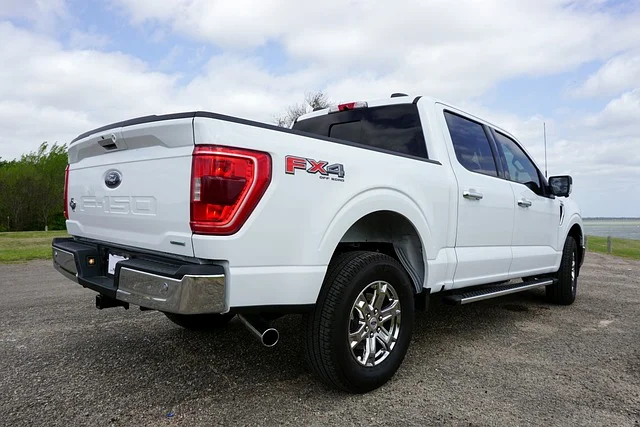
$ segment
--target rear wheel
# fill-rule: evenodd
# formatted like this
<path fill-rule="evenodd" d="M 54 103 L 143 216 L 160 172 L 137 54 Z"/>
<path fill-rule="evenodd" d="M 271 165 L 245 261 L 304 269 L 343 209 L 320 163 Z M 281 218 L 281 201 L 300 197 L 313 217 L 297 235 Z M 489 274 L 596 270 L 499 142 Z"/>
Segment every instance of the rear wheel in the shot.
<path fill-rule="evenodd" d="M 234 314 L 226 313 L 228 314 L 199 314 L 189 315 L 169 313 L 165 312 L 165 316 L 174 323 L 187 329 L 194 330 L 198 330 L 217 329 L 225 326 L 234 316 Z"/>
<path fill-rule="evenodd" d="M 578 271 L 578 267 L 577 244 L 572 236 L 568 236 L 563 249 L 563 253 L 560 268 L 557 274 L 557 283 L 546 287 L 546 294 L 547 300 L 555 304 L 568 305 L 572 304 L 575 300 L 577 291 Z"/>
<path fill-rule="evenodd" d="M 406 272 L 396 260 L 384 254 L 372 252 L 350 252 L 337 256 L 330 265 L 315 310 L 305 316 L 306 332 L 305 354 L 311 369 L 327 384 L 351 392 L 367 392 L 380 386 L 389 380 L 398 369 L 406 353 L 411 337 L 414 313 L 413 287 Z"/>

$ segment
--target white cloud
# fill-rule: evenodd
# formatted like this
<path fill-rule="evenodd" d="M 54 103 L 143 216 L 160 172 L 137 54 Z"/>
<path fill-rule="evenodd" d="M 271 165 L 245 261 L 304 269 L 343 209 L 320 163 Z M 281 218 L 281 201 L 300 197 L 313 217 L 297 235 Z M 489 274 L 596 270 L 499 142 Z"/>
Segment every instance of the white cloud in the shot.
<path fill-rule="evenodd" d="M 286 105 L 300 101 L 301 96 L 307 91 L 314 88 L 322 78 L 322 74 L 312 69 L 305 69 L 282 74 L 277 74 L 266 71 L 264 66 L 258 60 L 223 54 L 212 58 L 205 66 L 201 73 L 185 86 L 178 97 L 184 102 L 188 102 L 195 108 L 215 110 L 229 114 L 234 114 L 259 120 L 270 122 L 273 116 L 282 110 Z"/>
<path fill-rule="evenodd" d="M 68 48 L 40 29 L 64 17 L 50 8 L 36 9 L 41 4 L 59 4 L 66 10 L 62 0 L 25 2 L 13 9 L 0 2 L 0 16 L 22 17 L 34 12 L 36 33 L 0 21 L 0 40 L 9 40 L 0 51 L 0 63 L 13 65 L 0 68 L 0 157 L 11 158 L 33 149 L 43 140 L 67 142 L 86 129 L 140 115 L 204 109 L 268 122 L 287 105 L 300 100 L 306 90 L 325 89 L 335 101 L 385 97 L 396 91 L 438 96 L 490 120 L 518 137 L 542 167 L 543 163 L 542 122 L 547 122 L 549 173 L 571 173 L 576 179 L 576 197 L 587 215 L 640 215 L 640 199 L 620 201 L 621 194 L 633 194 L 640 179 L 640 97 L 635 68 L 640 30 L 636 11 L 620 18 L 597 11 L 598 0 L 579 8 L 572 2 L 549 0 L 534 2 L 471 2 L 467 3 L 399 1 L 373 7 L 371 2 L 357 0 L 291 4 L 283 0 L 260 2 L 238 0 L 231 2 L 116 0 L 135 25 L 143 25 L 155 44 L 168 39 L 173 30 L 202 42 L 197 54 L 167 48 L 166 70 L 176 55 L 191 61 L 191 78 L 153 68 L 138 58 L 116 51 L 104 52 L 99 49 L 119 47 L 89 31 L 82 33 L 70 28 Z M 549 112 L 523 117 L 514 112 L 485 109 L 480 98 L 500 81 L 514 76 L 551 74 L 574 69 L 583 62 L 613 58 L 581 86 L 588 95 L 617 96 L 597 113 L 584 117 L 575 112 Z M 272 71 L 273 65 L 251 56 L 255 46 L 274 41 L 285 48 L 291 71 Z M 225 53 L 209 57 L 208 53 L 222 47 Z"/>
<path fill-rule="evenodd" d="M 373 4 L 365 0 L 309 2 L 236 0 L 232 2 L 197 0 L 178 0 L 159 4 L 152 0 L 112 0 L 124 8 L 134 25 L 149 21 L 163 24 L 184 35 L 225 48 L 253 48 L 271 40 L 279 41 L 292 59 L 311 62 L 324 69 L 343 72 L 370 88 L 381 82 L 386 91 L 398 82 L 408 82 L 425 92 L 462 99 L 482 94 L 499 80 L 520 75 L 543 75 L 566 71 L 588 61 L 607 58 L 618 52 L 637 45 L 640 34 L 640 10 L 621 17 L 596 11 L 597 2 L 586 3 L 555 0 L 521 1 L 516 2 L 496 0 L 451 2 L 447 0 L 403 0 Z M 376 75 L 371 76 L 370 69 L 376 69 Z"/>
<path fill-rule="evenodd" d="M 4 130 L 0 136 L 0 157 L 12 158 L 32 149 L 44 140 L 67 142 L 84 129 L 144 112 L 156 111 L 166 104 L 172 93 L 176 77 L 148 70 L 143 62 L 119 53 L 104 53 L 93 50 L 65 50 L 61 44 L 45 36 L 25 31 L 5 22 L 0 24 L 0 40 L 11 40 L 0 51 L 0 64 L 11 64 L 11 67 L 0 67 L 0 128 Z"/>
<path fill-rule="evenodd" d="M 0 105 L 0 128 L 4 130 L 0 136 L 0 158 L 10 159 L 33 150 L 43 141 L 67 143 L 79 129 L 90 129 L 95 123 L 90 120 L 87 114 L 77 110 L 63 109 L 52 106 L 44 106 L 22 102 L 1 100 Z"/>
<path fill-rule="evenodd" d="M 0 3 L 0 18 L 20 18 L 32 22 L 39 30 L 47 32 L 55 32 L 58 22 L 69 19 L 69 12 L 65 0 L 2 0 Z"/>
<path fill-rule="evenodd" d="M 110 44 L 111 40 L 109 36 L 105 34 L 102 34 L 93 29 L 88 32 L 72 29 L 69 35 L 69 46 L 74 49 L 100 49 L 104 48 Z"/>
<path fill-rule="evenodd" d="M 150 71 L 143 62 L 118 52 L 109 54 L 91 50 L 65 50 L 57 43 L 40 36 L 33 35 L 6 24 L 0 24 L 0 38 L 11 39 L 12 43 L 0 52 L 2 63 L 10 63 L 13 67 L 3 67 L 0 72 L 3 82 L 0 88 L 0 98 L 17 100 L 42 106 L 53 106 L 63 109 L 78 109 L 107 116 L 129 114 L 136 109 L 153 109 L 158 107 L 171 93 L 176 77 Z"/>
<path fill-rule="evenodd" d="M 35 34 L 0 21 L 0 40 L 11 40 L 0 52 L 0 63 L 13 65 L 0 68 L 0 145 L 0 158 L 12 158 L 34 149 L 44 140 L 63 143 L 69 141 L 82 132 L 107 123 L 143 115 L 202 109 L 241 116 L 268 122 L 288 104 L 298 101 L 304 92 L 315 87 L 321 79 L 316 72 L 303 70 L 281 75 L 267 72 L 258 60 L 225 54 L 213 57 L 187 85 L 178 84 L 181 76 L 152 70 L 148 65 L 136 58 L 117 52 L 108 53 L 85 49 L 65 49 L 63 45 L 46 36 Z"/>
<path fill-rule="evenodd" d="M 597 132 L 599 137 L 616 138 L 640 137 L 640 88 L 624 93 L 619 97 L 610 101 L 600 113 L 588 116 L 585 120 L 585 124 Z M 640 147 L 640 139 L 638 141 Z"/>
<path fill-rule="evenodd" d="M 615 57 L 606 62 L 602 67 L 589 77 L 581 84 L 569 93 L 577 97 L 603 97 L 617 95 L 626 90 L 634 88 L 640 88 L 640 51 L 626 53 Z"/>
<path fill-rule="evenodd" d="M 577 116 L 563 127 L 564 139 L 555 141 L 551 144 L 549 154 L 551 172 L 566 172 L 573 175 L 577 190 L 575 196 L 588 216 L 640 216 L 640 199 L 637 195 L 640 181 L 640 98 L 640 88 L 626 93 L 610 102 L 598 113 L 585 117 Z"/>

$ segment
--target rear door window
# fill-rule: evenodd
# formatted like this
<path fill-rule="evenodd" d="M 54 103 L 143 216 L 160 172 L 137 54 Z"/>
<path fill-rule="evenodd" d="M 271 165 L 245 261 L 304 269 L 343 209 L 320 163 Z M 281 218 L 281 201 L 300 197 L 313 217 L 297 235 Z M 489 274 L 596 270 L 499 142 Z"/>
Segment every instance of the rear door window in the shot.
<path fill-rule="evenodd" d="M 294 124 L 293 129 L 352 142 L 377 149 L 424 158 L 428 158 L 425 140 L 416 104 L 399 104 L 378 107 L 362 108 L 332 113 L 298 121 Z"/>
<path fill-rule="evenodd" d="M 490 144 L 483 125 L 453 113 L 445 112 L 445 117 L 453 144 L 456 157 L 461 165 L 471 171 L 492 176 L 498 176 L 495 160 Z"/>

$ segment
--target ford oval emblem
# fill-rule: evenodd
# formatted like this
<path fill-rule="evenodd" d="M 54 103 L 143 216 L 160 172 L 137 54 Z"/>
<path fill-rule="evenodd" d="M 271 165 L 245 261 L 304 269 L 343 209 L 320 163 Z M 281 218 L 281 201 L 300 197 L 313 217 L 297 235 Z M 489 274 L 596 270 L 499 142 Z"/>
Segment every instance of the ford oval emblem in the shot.
<path fill-rule="evenodd" d="M 122 180 L 122 176 L 119 171 L 114 170 L 110 170 L 112 171 L 108 171 L 105 177 L 105 185 L 109 188 L 116 188 L 121 184 Z"/>

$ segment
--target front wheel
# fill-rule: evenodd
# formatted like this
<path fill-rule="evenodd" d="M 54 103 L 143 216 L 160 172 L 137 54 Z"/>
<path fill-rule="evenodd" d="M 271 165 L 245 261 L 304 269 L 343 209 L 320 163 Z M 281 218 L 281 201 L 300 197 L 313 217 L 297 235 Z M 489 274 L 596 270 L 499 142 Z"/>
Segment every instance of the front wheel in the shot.
<path fill-rule="evenodd" d="M 575 301 L 577 291 L 578 271 L 578 263 L 577 244 L 572 236 L 568 236 L 565 242 L 560 267 L 556 277 L 558 281 L 554 284 L 546 287 L 546 296 L 548 301 L 556 304 L 569 305 Z"/>
<path fill-rule="evenodd" d="M 403 360 L 410 342 L 414 317 L 413 290 L 409 276 L 396 260 L 384 254 L 358 251 L 341 254 L 331 262 L 315 310 L 305 316 L 306 332 L 305 352 L 307 361 L 312 370 L 327 384 L 347 391 L 359 393 L 370 391 L 387 382 L 396 372 Z"/>

